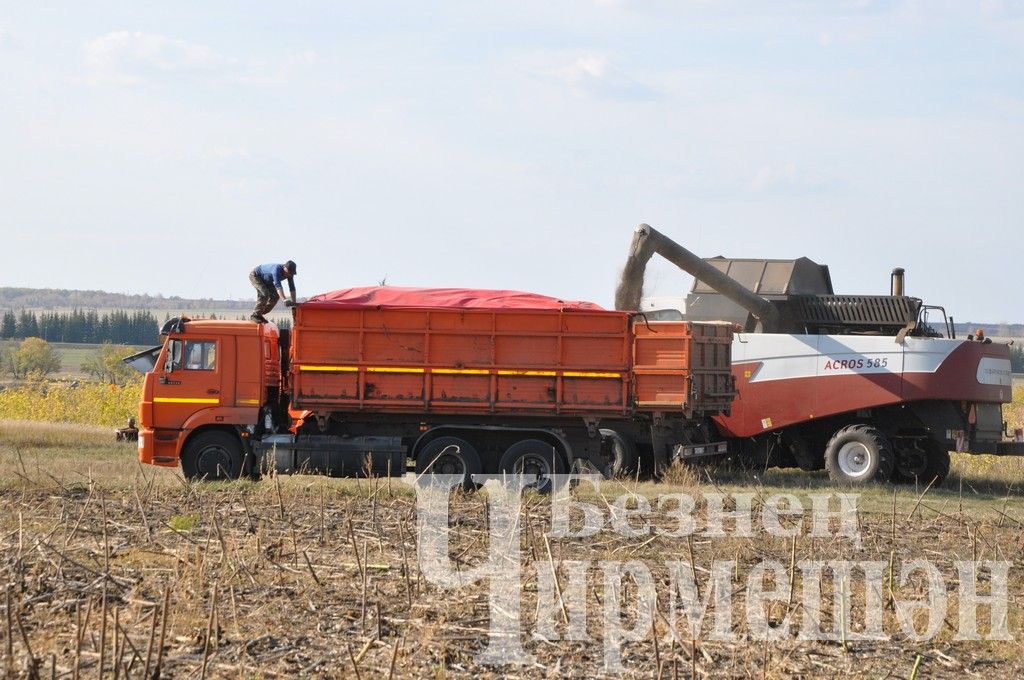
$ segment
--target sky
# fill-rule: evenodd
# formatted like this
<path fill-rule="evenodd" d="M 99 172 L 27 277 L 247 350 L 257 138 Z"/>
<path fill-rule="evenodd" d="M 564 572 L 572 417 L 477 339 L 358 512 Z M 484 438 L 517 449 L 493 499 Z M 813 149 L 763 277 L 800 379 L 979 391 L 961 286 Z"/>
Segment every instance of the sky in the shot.
<path fill-rule="evenodd" d="M 892 267 L 907 268 L 907 293 L 944 307 L 959 320 L 1024 323 L 1024 276 L 1024 0 L 780 0 L 428 2 L 126 2 L 52 3 L 0 2 L 0 286 L 67 288 L 217 298 L 251 298 L 248 273 L 257 263 L 296 260 L 299 295 L 374 284 L 519 289 L 610 305 L 634 226 L 646 221 L 703 257 L 809 258 L 828 265 L 838 294 L 886 294 Z M 649 270 L 647 293 L 676 296 L 690 287 L 687 275 L 658 261 Z"/>

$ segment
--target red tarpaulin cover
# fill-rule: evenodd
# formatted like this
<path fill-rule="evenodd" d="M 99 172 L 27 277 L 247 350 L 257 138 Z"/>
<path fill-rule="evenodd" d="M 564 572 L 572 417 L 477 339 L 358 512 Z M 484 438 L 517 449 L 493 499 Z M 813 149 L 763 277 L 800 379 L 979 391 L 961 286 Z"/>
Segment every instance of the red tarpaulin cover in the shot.
<path fill-rule="evenodd" d="M 517 291 L 456 288 L 419 288 L 371 286 L 338 290 L 314 296 L 303 304 L 350 308 L 441 308 L 474 309 L 589 310 L 604 310 L 594 303 L 580 301 L 568 301 L 537 294 Z"/>

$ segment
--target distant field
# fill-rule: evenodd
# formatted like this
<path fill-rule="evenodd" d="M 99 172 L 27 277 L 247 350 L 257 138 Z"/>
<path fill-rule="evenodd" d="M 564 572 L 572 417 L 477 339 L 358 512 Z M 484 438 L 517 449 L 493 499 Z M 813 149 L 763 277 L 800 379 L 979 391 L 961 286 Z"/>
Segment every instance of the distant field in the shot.
<path fill-rule="evenodd" d="M 102 345 L 85 343 L 50 343 L 57 351 L 61 359 L 61 370 L 55 377 L 62 378 L 83 378 L 88 377 L 81 367 L 96 351 Z M 21 340 L 0 340 L 0 352 L 16 349 Z M 144 349 L 138 345 L 137 350 Z M 10 376 L 0 376 L 5 379 Z"/>
<path fill-rule="evenodd" d="M 60 343 L 50 343 L 60 354 L 62 367 L 56 378 L 82 378 L 87 377 L 81 366 L 101 345 L 90 343 Z M 171 316 L 185 315 L 191 318 L 211 318 L 214 314 L 218 319 L 235 320 L 248 318 L 249 311 L 214 309 L 192 310 L 171 313 Z M 267 315 L 268 320 L 277 323 L 291 320 L 291 311 L 275 312 Z M 17 347 L 21 340 L 0 340 L 0 352 Z M 158 310 L 153 312 L 160 323 L 164 321 L 164 313 Z M 118 310 L 106 309 L 96 309 L 100 315 Z M 72 310 L 58 310 L 48 310 L 49 311 L 67 312 Z M 144 349 L 144 346 L 134 346 L 138 350 Z M 0 380 L 9 377 L 0 375 Z M 137 310 L 119 310 L 132 312 Z M 28 310 L 37 312 L 43 310 Z"/>

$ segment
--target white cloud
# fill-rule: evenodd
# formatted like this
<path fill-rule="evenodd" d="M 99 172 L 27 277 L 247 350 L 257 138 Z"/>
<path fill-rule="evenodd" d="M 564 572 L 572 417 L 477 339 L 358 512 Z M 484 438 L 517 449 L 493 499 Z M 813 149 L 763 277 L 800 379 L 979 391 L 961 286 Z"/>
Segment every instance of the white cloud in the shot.
<path fill-rule="evenodd" d="M 235 65 L 234 61 L 227 58 L 208 47 L 161 35 L 138 32 L 115 31 L 91 40 L 85 46 L 86 59 L 94 82 L 109 82 L 132 84 L 171 74 L 202 75 L 220 75 Z"/>
<path fill-rule="evenodd" d="M 551 74 L 566 84 L 574 93 L 600 95 L 616 99 L 635 100 L 653 99 L 658 97 L 658 92 L 632 78 L 614 66 L 608 58 L 602 55 L 587 54 L 577 57 L 571 64 L 551 70 Z"/>

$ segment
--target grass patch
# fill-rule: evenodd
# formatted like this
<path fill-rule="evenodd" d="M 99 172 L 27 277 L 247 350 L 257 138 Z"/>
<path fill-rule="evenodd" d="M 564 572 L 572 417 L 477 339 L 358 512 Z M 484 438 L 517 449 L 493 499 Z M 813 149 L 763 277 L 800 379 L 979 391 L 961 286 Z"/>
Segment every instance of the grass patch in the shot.
<path fill-rule="evenodd" d="M 188 514 L 172 516 L 168 522 L 168 526 L 177 531 L 189 532 L 198 525 L 200 518 L 199 513 L 190 513 Z"/>

